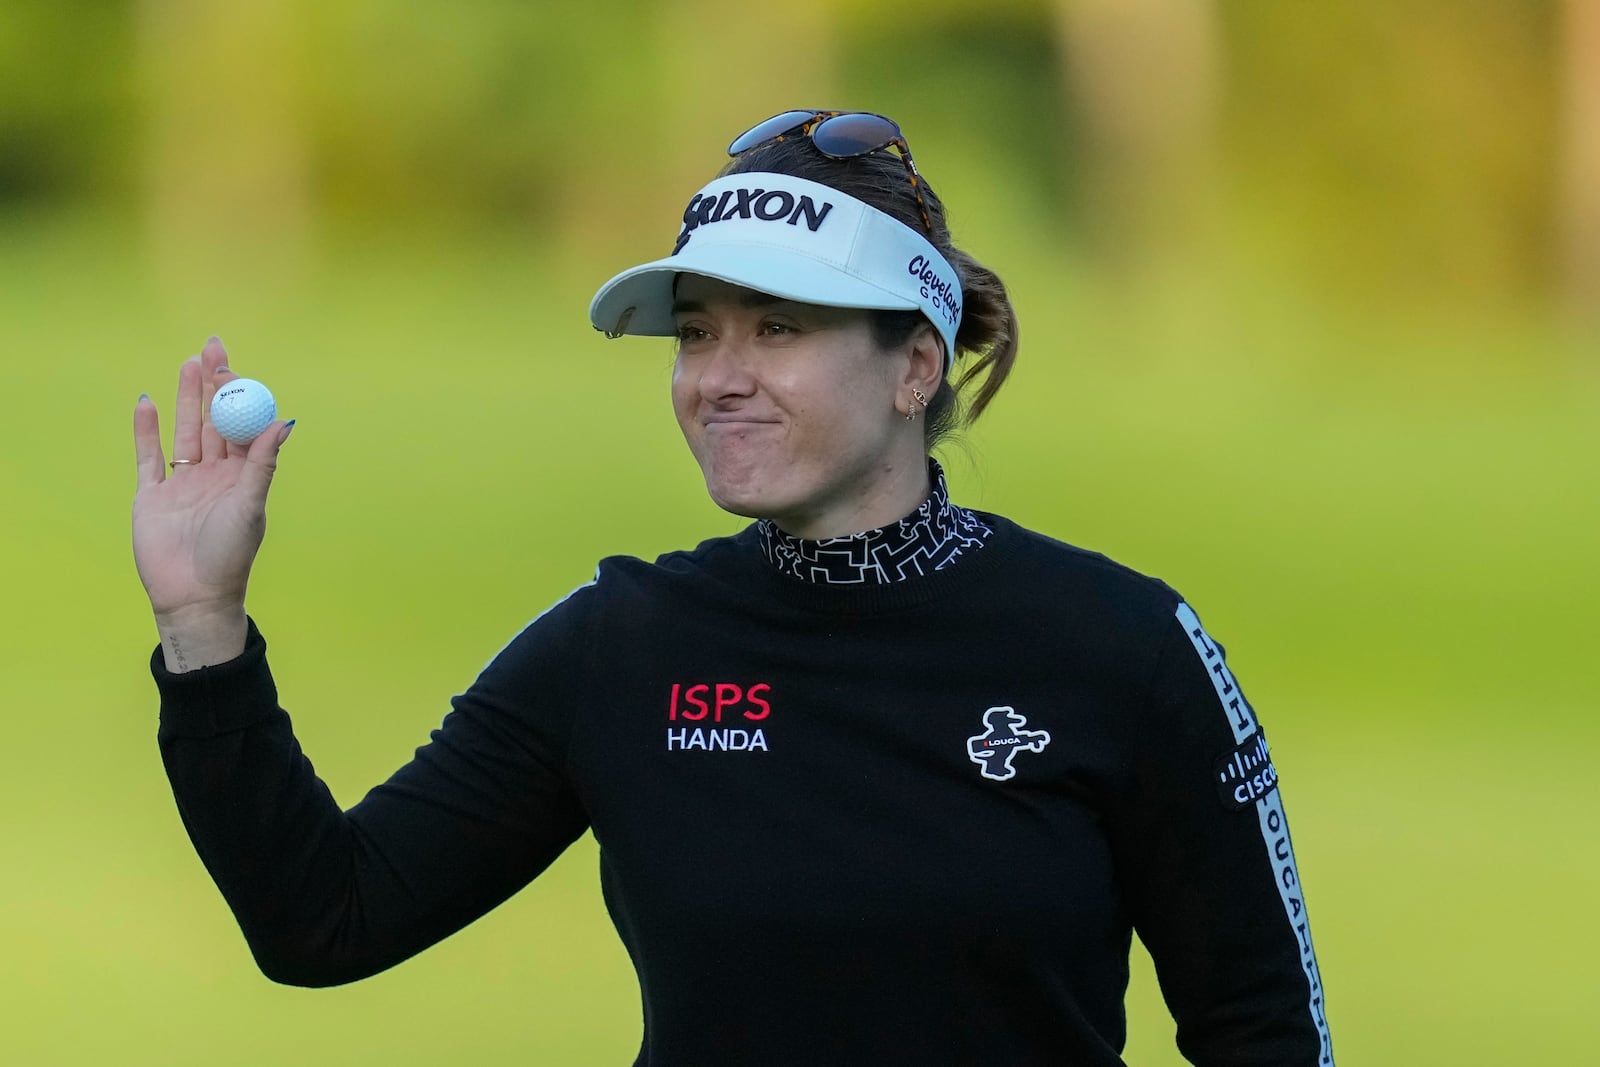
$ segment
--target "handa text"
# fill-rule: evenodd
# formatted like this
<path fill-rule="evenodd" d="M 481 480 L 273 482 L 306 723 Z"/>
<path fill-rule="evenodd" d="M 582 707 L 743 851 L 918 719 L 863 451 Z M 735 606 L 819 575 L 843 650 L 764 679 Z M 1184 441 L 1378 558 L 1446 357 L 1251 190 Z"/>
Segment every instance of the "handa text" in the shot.
<path fill-rule="evenodd" d="M 768 751 L 768 746 L 762 729 L 748 730 L 741 729 L 693 728 L 667 728 L 667 747 L 668 751 L 683 750 Z"/>

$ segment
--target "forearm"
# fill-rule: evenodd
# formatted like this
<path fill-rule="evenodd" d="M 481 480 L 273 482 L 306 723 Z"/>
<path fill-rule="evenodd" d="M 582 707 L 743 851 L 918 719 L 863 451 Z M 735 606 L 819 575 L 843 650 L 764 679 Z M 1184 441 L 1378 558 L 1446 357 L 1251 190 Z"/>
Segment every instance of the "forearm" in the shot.
<path fill-rule="evenodd" d="M 413 760 L 348 812 L 342 811 L 299 748 L 266 666 L 265 642 L 251 629 L 242 654 L 216 667 L 170 676 L 153 664 L 162 693 L 161 752 L 178 807 L 198 854 L 229 904 L 262 971 L 276 981 L 299 985 L 327 985 L 356 980 L 400 962 L 483 914 L 532 878 L 585 829 L 583 815 L 564 780 L 547 772 L 561 757 L 553 751 L 547 763 L 507 765 L 507 754 L 529 750 L 528 739 L 506 734 L 513 715 L 488 707 L 453 714 Z"/>
<path fill-rule="evenodd" d="M 344 877 L 317 856 L 330 850 L 312 843 L 345 841 L 344 816 L 318 780 L 301 769 L 304 757 L 281 741 L 288 728 L 269 723 L 217 738 L 162 737 L 162 755 L 181 818 L 197 853 L 231 909 L 262 972 L 275 981 L 300 985 L 330 985 L 381 969 L 386 963 L 357 968 L 318 947 L 319 931 L 342 926 L 338 901 L 350 899 Z M 266 753 L 283 770 L 277 774 L 267 768 Z"/>
<path fill-rule="evenodd" d="M 248 625 L 243 602 L 215 605 L 203 605 L 157 614 L 155 618 L 165 667 L 169 673 L 180 674 L 228 662 L 238 657 L 245 649 Z"/>
<path fill-rule="evenodd" d="M 233 656 L 220 655 L 221 667 L 205 663 L 205 648 L 219 648 L 212 629 L 193 625 L 172 628 L 176 654 L 163 627 L 162 657 L 169 665 L 180 656 L 188 667 L 178 678 L 155 673 L 162 690 L 161 753 L 179 812 L 199 856 L 226 899 L 264 972 L 275 980 L 301 984 L 325 984 L 333 978 L 334 960 L 318 961 L 310 945 L 314 929 L 345 925 L 340 910 L 349 902 L 350 834 L 347 819 L 299 749 L 286 714 L 279 708 L 260 636 L 252 634 Z"/>
<path fill-rule="evenodd" d="M 428 914 L 429 886 L 418 886 L 393 869 L 356 822 L 340 808 L 291 738 L 287 717 L 282 714 L 240 733 L 208 739 L 166 737 L 161 750 L 181 816 L 197 852 L 233 912 L 258 967 L 272 981 L 298 986 L 329 986 L 358 980 L 395 965 L 446 934 Z"/>

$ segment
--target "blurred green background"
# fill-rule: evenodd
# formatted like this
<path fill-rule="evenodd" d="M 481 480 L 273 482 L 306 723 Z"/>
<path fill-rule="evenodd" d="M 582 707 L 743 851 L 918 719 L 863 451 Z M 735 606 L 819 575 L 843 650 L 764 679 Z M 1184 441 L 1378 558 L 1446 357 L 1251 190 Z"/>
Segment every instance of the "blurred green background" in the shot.
<path fill-rule="evenodd" d="M 962 243 L 1012 285 L 1024 333 L 1014 381 L 947 460 L 955 496 L 1160 576 L 1184 592 L 1222 641 L 1274 736 L 1342 1063 L 1591 1063 L 1596 1045 L 1597 747 L 1600 328 L 1600 2 L 1436 0 L 1315 6 L 1258 0 L 737 3 L 732 0 L 590 0 L 585 4 L 8 0 L 0 9 L 0 357 L 5 390 L 0 704 L 10 715 L 0 841 L 0 1062 L 15 1064 L 629 1063 L 641 1035 L 637 985 L 599 901 L 594 846 L 586 838 L 530 889 L 458 936 L 391 972 L 335 991 L 282 989 L 261 978 L 178 823 L 155 749 L 156 701 L 144 663 L 156 639 L 127 548 L 132 403 L 147 390 L 168 415 L 179 362 L 218 332 L 240 372 L 267 380 L 299 428 L 285 451 L 250 607 L 268 636 L 282 695 L 319 770 L 346 805 L 400 764 L 504 640 L 612 552 L 649 556 L 742 526 L 709 504 L 667 406 L 669 341 L 605 341 L 586 324 L 587 299 L 610 273 L 669 248 L 683 200 L 720 165 L 728 138 L 773 111 L 814 104 L 880 110 L 900 120 Z M 1129 1000 L 1131 1064 L 1179 1063 L 1147 961 L 1138 960 Z M 706 989 L 708 1010 L 739 991 Z"/>

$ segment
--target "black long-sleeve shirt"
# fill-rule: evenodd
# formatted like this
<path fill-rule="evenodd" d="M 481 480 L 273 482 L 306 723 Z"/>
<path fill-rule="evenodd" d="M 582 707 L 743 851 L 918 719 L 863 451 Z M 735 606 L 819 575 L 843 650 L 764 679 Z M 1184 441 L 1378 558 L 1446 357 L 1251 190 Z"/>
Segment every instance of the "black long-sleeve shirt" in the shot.
<path fill-rule="evenodd" d="M 414 760 L 343 813 L 302 756 L 277 697 L 258 631 L 236 661 L 177 676 L 151 663 L 162 695 L 160 746 L 185 825 L 268 977 L 304 986 L 348 982 L 392 966 L 482 915 L 536 876 L 588 827 L 599 841 L 604 900 L 639 973 L 645 1018 L 639 1065 L 879 1063 L 1120 1064 L 1131 931 L 1150 949 L 1183 1053 L 1196 1064 L 1332 1064 L 1321 984 L 1277 780 L 1254 712 L 1195 614 L 1164 584 L 985 514 L 992 537 L 953 567 L 888 586 L 811 585 L 781 574 L 763 558 L 756 528 L 657 560 L 605 559 L 594 578 L 517 634 L 462 696 Z"/>

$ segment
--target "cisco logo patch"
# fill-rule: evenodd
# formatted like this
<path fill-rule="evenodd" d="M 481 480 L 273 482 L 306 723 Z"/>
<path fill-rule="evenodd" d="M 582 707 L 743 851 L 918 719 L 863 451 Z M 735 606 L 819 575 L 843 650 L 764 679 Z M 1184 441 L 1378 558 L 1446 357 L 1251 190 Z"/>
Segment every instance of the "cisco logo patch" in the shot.
<path fill-rule="evenodd" d="M 1215 770 L 1219 796 L 1228 807 L 1238 810 L 1249 807 L 1276 789 L 1279 780 L 1271 760 L 1264 734 L 1258 731 L 1251 741 L 1235 749 Z"/>

